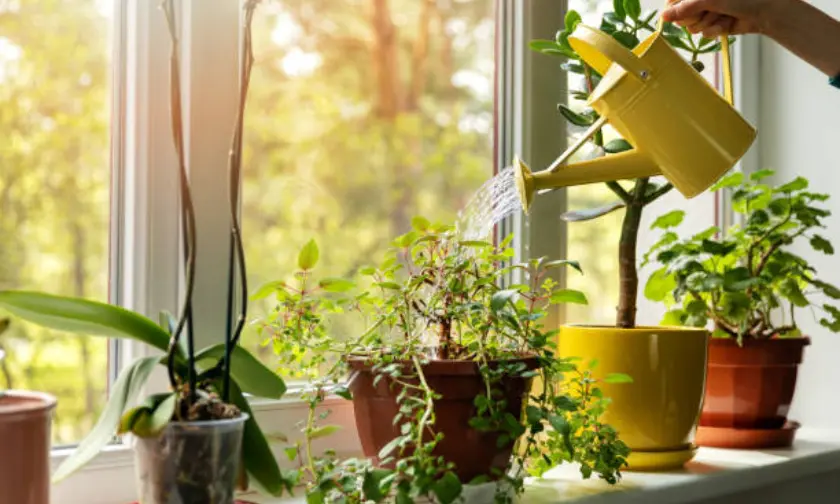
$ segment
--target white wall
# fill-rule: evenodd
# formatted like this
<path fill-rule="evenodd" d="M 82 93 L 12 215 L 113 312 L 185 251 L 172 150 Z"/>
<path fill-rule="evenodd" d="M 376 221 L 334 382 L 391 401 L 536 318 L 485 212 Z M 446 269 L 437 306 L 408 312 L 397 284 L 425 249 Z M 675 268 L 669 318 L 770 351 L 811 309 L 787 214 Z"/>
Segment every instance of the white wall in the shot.
<path fill-rule="evenodd" d="M 759 128 L 760 162 L 765 167 L 775 169 L 783 180 L 800 175 L 808 178 L 815 189 L 832 195 L 829 205 L 834 215 L 826 221 L 829 227 L 825 234 L 840 251 L 840 150 L 840 91 L 829 86 L 827 77 L 798 59 L 770 40 L 763 40 L 761 44 L 761 103 Z M 801 369 L 791 418 L 813 427 L 840 427 L 840 403 L 837 399 L 837 389 L 840 382 L 840 334 L 833 334 L 820 327 L 811 317 L 803 314 L 801 320 L 804 332 L 812 337 L 813 343 L 806 351 L 804 364 Z M 837 258 L 811 252 L 806 242 L 795 251 L 808 259 L 818 269 L 821 279 L 840 285 L 840 269 Z M 811 0 L 813 5 L 840 19 L 840 3 L 835 0 Z"/>

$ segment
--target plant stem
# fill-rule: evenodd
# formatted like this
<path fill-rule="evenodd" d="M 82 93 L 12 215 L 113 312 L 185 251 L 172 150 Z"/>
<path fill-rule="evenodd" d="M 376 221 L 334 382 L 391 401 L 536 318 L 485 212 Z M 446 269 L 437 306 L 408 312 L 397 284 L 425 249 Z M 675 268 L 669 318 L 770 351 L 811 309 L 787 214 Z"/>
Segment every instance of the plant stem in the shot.
<path fill-rule="evenodd" d="M 638 236 L 645 200 L 644 196 L 648 183 L 648 178 L 637 179 L 632 199 L 626 206 L 619 243 L 619 274 L 620 282 L 619 303 L 617 309 L 617 318 L 616 325 L 620 328 L 630 328 L 635 327 L 635 320 L 637 308 L 638 280 L 638 274 L 636 262 L 636 253 Z"/>
<path fill-rule="evenodd" d="M 171 41 L 170 68 L 170 96 L 172 131 L 179 167 L 179 185 L 181 201 L 181 219 L 183 226 L 185 257 L 186 291 L 182 313 L 175 330 L 170 339 L 167 354 L 167 367 L 170 385 L 174 390 L 179 386 L 175 371 L 175 358 L 181 334 L 191 318 L 192 313 L 191 306 L 195 280 L 196 242 L 195 217 L 184 153 L 183 127 L 181 101 L 180 68 L 180 46 L 178 38 L 173 0 L 164 0 L 162 7 L 165 14 Z M 194 349 L 192 343 L 192 338 L 188 338 L 188 372 L 190 389 L 189 394 L 189 401 L 194 403 L 196 383 Z"/>

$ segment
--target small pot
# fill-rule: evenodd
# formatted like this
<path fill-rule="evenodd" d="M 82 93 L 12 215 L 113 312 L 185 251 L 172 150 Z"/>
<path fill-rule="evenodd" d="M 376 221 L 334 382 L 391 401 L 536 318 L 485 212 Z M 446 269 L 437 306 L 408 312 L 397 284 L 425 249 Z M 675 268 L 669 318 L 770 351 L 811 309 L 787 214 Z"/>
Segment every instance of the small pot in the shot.
<path fill-rule="evenodd" d="M 44 393 L 12 390 L 0 392 L 0 503 L 19 504 L 50 504 L 50 455 L 52 418 L 57 402 L 54 397 Z"/>
<path fill-rule="evenodd" d="M 171 422 L 158 437 L 136 437 L 135 456 L 140 504 L 233 504 L 241 457 L 242 434 L 248 415 L 242 414 L 237 419 L 190 422 Z"/>
<path fill-rule="evenodd" d="M 802 360 L 804 347 L 810 344 L 810 338 L 773 339 L 765 340 L 745 340 L 741 348 L 734 339 L 713 338 L 710 343 L 708 373 L 704 404 L 700 422 L 702 426 L 746 429 L 780 429 L 785 425 L 795 389 L 798 367 Z"/>
<path fill-rule="evenodd" d="M 503 471 L 510 461 L 515 439 L 498 447 L 499 433 L 476 431 L 468 423 L 477 414 L 474 400 L 476 396 L 486 394 L 486 387 L 477 363 L 472 361 L 440 361 L 429 361 L 422 369 L 429 386 L 442 397 L 434 403 L 435 422 L 434 431 L 444 435 L 433 453 L 456 465 L 455 473 L 461 481 L 468 482 L 481 475 L 496 480 L 498 471 Z M 355 375 L 350 382 L 357 428 L 365 456 L 378 463 L 377 455 L 390 442 L 401 434 L 399 424 L 395 426 L 393 421 L 399 410 L 397 398 L 404 387 L 394 383 L 390 377 L 384 377 L 374 386 L 375 373 L 371 369 L 371 365 L 362 358 L 349 358 L 349 364 Z M 519 421 L 523 408 L 523 401 L 532 384 L 532 379 L 512 376 L 503 381 L 501 390 L 507 402 L 507 411 Z M 534 356 L 507 362 L 522 362 L 530 369 L 537 368 L 537 360 Z M 414 374 L 413 365 L 409 362 L 404 364 L 408 372 Z M 408 383 L 418 382 L 405 378 Z"/>

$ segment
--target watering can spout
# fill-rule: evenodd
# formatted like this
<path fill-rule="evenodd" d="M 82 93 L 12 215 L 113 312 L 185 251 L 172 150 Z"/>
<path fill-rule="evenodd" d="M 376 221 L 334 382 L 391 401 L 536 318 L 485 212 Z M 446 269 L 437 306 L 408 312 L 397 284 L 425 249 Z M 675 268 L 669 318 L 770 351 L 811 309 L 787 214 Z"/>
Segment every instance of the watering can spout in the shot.
<path fill-rule="evenodd" d="M 547 189 L 554 189 L 587 184 L 660 175 L 661 173 L 653 160 L 644 154 L 636 150 L 630 150 L 625 152 L 609 155 L 594 159 L 548 169 L 539 172 L 533 173 L 525 163 L 517 157 L 514 162 L 515 180 L 520 200 L 523 210 L 527 213 L 533 201 L 535 192 Z"/>

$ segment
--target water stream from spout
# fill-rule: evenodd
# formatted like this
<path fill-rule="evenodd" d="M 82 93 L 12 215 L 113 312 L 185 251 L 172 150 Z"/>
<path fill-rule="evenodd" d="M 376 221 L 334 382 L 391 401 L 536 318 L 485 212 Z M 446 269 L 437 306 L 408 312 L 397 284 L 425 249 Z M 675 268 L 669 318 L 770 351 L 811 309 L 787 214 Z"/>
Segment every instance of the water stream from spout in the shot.
<path fill-rule="evenodd" d="M 520 201 L 515 183 L 514 168 L 506 167 L 482 185 L 459 213 L 456 223 L 456 229 L 462 240 L 487 240 L 495 225 L 521 207 Z"/>

